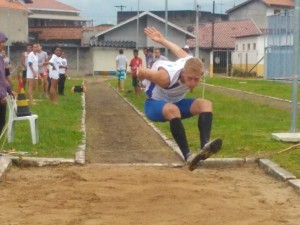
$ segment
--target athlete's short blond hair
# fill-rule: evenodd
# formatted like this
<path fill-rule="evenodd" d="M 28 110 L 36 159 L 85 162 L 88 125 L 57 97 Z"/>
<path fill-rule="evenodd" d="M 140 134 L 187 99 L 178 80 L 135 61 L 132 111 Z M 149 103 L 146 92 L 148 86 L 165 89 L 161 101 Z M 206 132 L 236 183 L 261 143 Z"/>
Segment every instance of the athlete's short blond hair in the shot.
<path fill-rule="evenodd" d="M 204 71 L 204 67 L 202 61 L 198 58 L 194 57 L 187 60 L 184 66 L 184 72 L 191 75 L 202 76 Z"/>

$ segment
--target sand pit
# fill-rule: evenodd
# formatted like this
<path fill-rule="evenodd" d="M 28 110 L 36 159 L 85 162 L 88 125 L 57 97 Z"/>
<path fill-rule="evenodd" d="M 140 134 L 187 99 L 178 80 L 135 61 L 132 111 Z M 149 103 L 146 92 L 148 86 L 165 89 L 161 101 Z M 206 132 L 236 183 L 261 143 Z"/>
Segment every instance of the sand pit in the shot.
<path fill-rule="evenodd" d="M 285 183 L 268 176 L 254 164 L 231 168 L 227 167 L 217 168 L 209 167 L 190 172 L 187 167 L 177 168 L 134 166 L 118 166 L 119 163 L 133 164 L 138 163 L 176 163 L 181 162 L 178 158 L 162 140 L 115 92 L 100 79 L 85 80 L 88 90 L 86 97 L 87 153 L 87 163 L 83 166 L 65 166 L 34 168 L 21 168 L 13 167 L 5 173 L 0 184 L 0 224 L 7 225 L 109 225 L 192 225 L 196 224 L 215 225 L 300 225 L 300 196 L 289 186 Z"/>

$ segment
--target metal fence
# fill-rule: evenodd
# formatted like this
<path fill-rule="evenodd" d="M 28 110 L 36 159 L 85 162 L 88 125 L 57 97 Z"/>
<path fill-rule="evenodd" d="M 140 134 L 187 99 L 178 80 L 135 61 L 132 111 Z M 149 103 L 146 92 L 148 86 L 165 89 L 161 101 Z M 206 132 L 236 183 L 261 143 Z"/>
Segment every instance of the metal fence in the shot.
<path fill-rule="evenodd" d="M 267 17 L 268 25 L 266 43 L 266 54 L 265 69 L 266 79 L 293 79 L 293 44 L 294 14 L 294 10 L 290 10 L 282 13 L 270 16 Z"/>
<path fill-rule="evenodd" d="M 231 67 L 231 58 L 232 50 L 214 50 L 213 53 L 213 69 L 214 73 L 219 74 L 223 74 L 230 75 Z"/>

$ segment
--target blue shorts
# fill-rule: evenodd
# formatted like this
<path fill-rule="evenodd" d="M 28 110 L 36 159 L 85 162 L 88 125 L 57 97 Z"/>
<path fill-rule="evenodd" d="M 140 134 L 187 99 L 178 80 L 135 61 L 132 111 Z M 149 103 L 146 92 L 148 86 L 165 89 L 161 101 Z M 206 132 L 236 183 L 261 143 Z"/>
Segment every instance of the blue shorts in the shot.
<path fill-rule="evenodd" d="M 148 119 L 149 119 L 154 122 L 163 122 L 167 121 L 163 115 L 162 110 L 163 112 L 163 107 L 169 102 L 167 102 L 163 100 L 159 100 L 147 99 L 144 104 L 144 111 Z M 181 114 L 181 118 L 183 119 L 188 118 L 193 116 L 190 111 L 191 106 L 192 104 L 195 100 L 195 98 L 185 98 L 178 102 L 174 103 L 173 104 L 177 106 L 179 109 Z"/>
<path fill-rule="evenodd" d="M 118 80 L 125 80 L 126 78 L 126 74 L 125 70 L 118 70 L 117 72 L 117 76 Z"/>

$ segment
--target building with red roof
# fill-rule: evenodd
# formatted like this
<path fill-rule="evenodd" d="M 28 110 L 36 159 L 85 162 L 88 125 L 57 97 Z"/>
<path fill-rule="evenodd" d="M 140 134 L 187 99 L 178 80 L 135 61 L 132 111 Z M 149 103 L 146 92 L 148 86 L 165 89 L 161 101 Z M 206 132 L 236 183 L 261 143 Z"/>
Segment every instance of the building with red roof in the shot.
<path fill-rule="evenodd" d="M 82 33 L 85 27 L 90 25 L 90 21 L 85 19 L 80 16 L 80 10 L 73 7 L 65 4 L 56 0 L 32 0 L 32 3 L 25 4 L 28 9 L 32 12 L 28 17 L 29 25 L 29 35 L 31 39 L 41 43 L 45 46 L 51 46 L 59 44 L 65 46 L 81 46 L 82 37 Z"/>
<path fill-rule="evenodd" d="M 8 40 L 7 44 L 10 45 L 14 43 L 21 42 L 27 42 L 28 40 L 28 15 L 29 11 L 26 6 L 20 2 L 16 1 L 4 0 L 0 0 L 0 30 L 6 34 L 8 38 Z"/>

